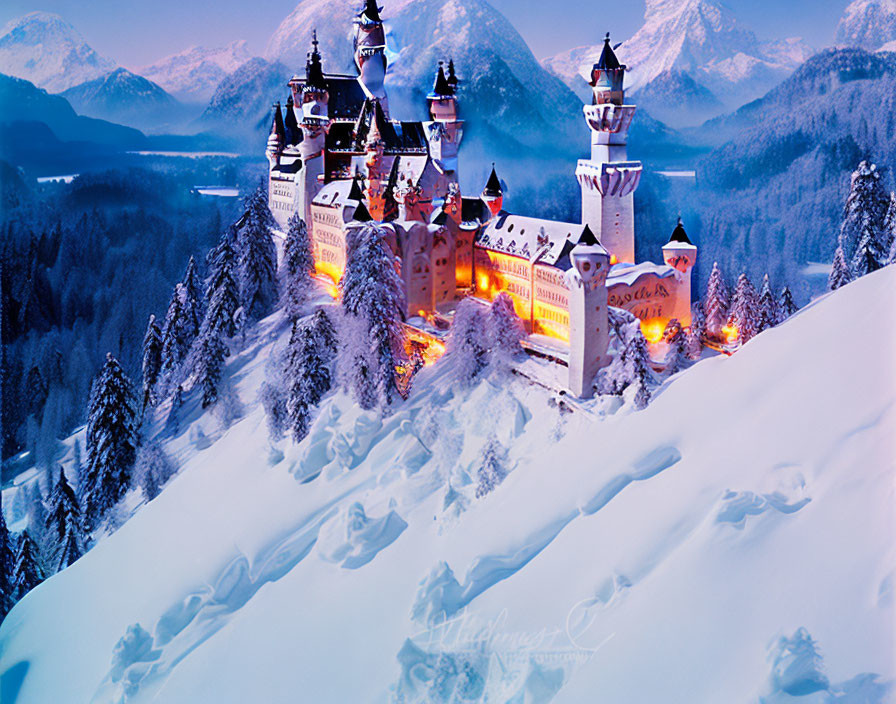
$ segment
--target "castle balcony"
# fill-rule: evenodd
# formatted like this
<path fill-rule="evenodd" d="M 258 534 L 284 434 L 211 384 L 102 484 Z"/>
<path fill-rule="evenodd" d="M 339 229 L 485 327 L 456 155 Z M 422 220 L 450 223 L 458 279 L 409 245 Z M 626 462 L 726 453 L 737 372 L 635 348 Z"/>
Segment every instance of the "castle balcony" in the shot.
<path fill-rule="evenodd" d="M 584 105 L 583 110 L 586 121 L 591 129 L 598 132 L 623 133 L 627 132 L 631 124 L 636 109 L 635 105 L 617 105 L 609 103 L 594 105 Z"/>
<path fill-rule="evenodd" d="M 577 166 L 575 175 L 583 189 L 596 190 L 603 196 L 613 196 L 620 197 L 628 195 L 634 192 L 638 185 L 642 174 L 642 163 L 637 161 L 601 163 L 585 160 L 579 160 Z"/>

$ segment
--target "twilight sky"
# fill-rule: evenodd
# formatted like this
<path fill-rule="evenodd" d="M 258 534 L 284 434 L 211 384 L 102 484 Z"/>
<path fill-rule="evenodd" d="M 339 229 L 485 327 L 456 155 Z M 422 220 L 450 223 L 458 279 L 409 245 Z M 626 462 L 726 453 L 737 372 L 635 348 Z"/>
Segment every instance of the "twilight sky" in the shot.
<path fill-rule="evenodd" d="M 220 46 L 236 39 L 247 39 L 252 52 L 261 53 L 270 35 L 296 4 L 297 0 L 156 0 L 144 1 L 122 0 L 5 0 L 0 7 L 0 24 L 26 13 L 41 10 L 57 13 L 74 25 L 94 49 L 125 66 L 138 67 L 193 45 Z M 539 59 L 576 46 L 595 43 L 608 29 L 620 40 L 633 34 L 642 22 L 645 0 L 491 0 L 492 4 L 511 19 Z M 728 4 L 740 21 L 763 38 L 801 36 L 817 49 L 831 44 L 837 22 L 848 0 L 728 0 Z M 388 0 L 380 0 L 385 6 L 384 14 L 388 17 Z"/>

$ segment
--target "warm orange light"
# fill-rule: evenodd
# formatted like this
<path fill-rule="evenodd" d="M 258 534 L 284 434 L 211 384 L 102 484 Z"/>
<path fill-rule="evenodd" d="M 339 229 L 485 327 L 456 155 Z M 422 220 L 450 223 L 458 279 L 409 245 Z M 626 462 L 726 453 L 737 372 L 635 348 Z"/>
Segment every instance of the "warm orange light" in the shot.
<path fill-rule="evenodd" d="M 726 341 L 730 343 L 734 342 L 738 339 L 739 333 L 737 327 L 733 324 L 722 326 L 721 331 L 725 337 Z"/>
<path fill-rule="evenodd" d="M 618 263 L 618 259 L 615 254 L 611 254 L 610 259 L 610 266 L 614 265 Z"/>
<path fill-rule="evenodd" d="M 649 343 L 657 343 L 662 340 L 667 321 L 660 319 L 641 320 L 642 333 Z"/>
<path fill-rule="evenodd" d="M 477 288 L 481 290 L 483 293 L 487 293 L 489 290 L 489 280 L 488 276 L 484 274 L 480 274 L 477 278 Z"/>

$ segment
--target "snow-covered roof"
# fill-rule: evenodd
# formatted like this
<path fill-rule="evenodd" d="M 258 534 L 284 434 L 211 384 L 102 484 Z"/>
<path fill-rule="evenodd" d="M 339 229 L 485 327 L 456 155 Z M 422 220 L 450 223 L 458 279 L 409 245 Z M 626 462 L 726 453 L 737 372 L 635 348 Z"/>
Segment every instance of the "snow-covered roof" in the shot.
<path fill-rule="evenodd" d="M 580 240 L 586 227 L 580 223 L 571 223 L 514 215 L 502 212 L 486 224 L 476 237 L 476 244 L 484 248 L 526 258 L 532 261 L 564 268 L 569 268 L 568 253 Z"/>
<path fill-rule="evenodd" d="M 634 285 L 640 277 L 647 275 L 654 275 L 662 278 L 673 277 L 676 271 L 673 267 L 663 264 L 657 264 L 650 262 L 643 262 L 639 264 L 619 263 L 611 267 L 607 280 L 607 286 L 610 287 L 617 284 L 622 284 L 630 286 Z"/>
<path fill-rule="evenodd" d="M 354 179 L 345 179 L 343 180 L 335 180 L 323 186 L 313 200 L 311 204 L 329 207 L 341 207 L 345 205 L 350 201 L 354 203 L 356 201 L 350 197 L 353 186 L 355 182 Z"/>

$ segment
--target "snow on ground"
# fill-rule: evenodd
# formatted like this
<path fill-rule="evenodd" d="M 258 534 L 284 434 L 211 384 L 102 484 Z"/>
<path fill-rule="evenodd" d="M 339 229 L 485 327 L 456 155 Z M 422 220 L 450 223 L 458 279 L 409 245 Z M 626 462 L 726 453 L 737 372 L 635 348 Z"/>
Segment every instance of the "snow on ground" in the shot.
<path fill-rule="evenodd" d="M 228 368 L 246 414 L 229 427 L 188 399 L 181 434 L 165 445 L 183 468 L 159 496 L 82 559 L 29 594 L 0 626 L 0 700 L 4 702 L 313 702 L 450 701 L 527 702 L 885 702 L 894 697 L 894 478 L 896 471 L 892 304 L 896 267 L 889 267 L 816 301 L 786 323 L 755 338 L 732 357 L 715 356 L 672 378 L 645 411 L 607 415 L 559 411 L 547 390 L 495 372 L 470 391 L 460 390 L 446 361 L 422 371 L 410 400 L 385 419 L 360 411 L 339 393 L 325 400 L 308 439 L 271 445 L 256 395 L 275 341 L 283 342 L 286 330 L 274 315 Z M 507 450 L 508 477 L 491 494 L 476 500 L 473 485 L 481 449 L 492 432 Z"/>

